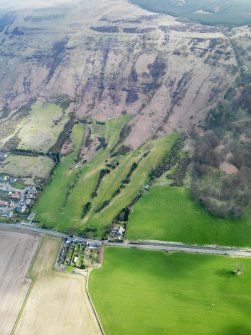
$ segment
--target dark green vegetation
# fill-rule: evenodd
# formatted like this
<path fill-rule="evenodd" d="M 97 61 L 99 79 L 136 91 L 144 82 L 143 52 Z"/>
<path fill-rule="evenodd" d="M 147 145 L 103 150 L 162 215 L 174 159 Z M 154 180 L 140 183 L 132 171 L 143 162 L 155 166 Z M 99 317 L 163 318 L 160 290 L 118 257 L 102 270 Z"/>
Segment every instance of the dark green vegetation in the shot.
<path fill-rule="evenodd" d="M 12 185 L 11 186 L 15 188 L 16 189 L 22 190 L 25 189 L 25 185 L 21 183 L 15 182 L 10 184 Z"/>
<path fill-rule="evenodd" d="M 183 19 L 188 19 L 211 25 L 220 25 L 237 26 L 251 24 L 251 19 L 250 15 L 251 9 L 251 4 L 249 0 L 232 0 L 228 1 L 224 0 L 187 0 L 183 1 L 173 0 L 131 0 L 131 2 L 151 11 L 177 16 Z"/>
<path fill-rule="evenodd" d="M 99 315 L 104 330 L 107 335 L 141 335 L 153 334 L 164 335 L 182 334 L 191 335 L 247 335 L 251 333 L 251 321 L 250 317 L 251 299 L 250 279 L 251 271 L 251 262 L 247 259 L 241 259 L 202 255 L 182 254 L 171 254 L 159 252 L 128 249 L 106 248 L 103 268 L 91 272 L 89 283 L 89 290 L 96 309 Z M 236 267 L 241 267 L 241 275 L 235 274 Z"/>
<path fill-rule="evenodd" d="M 251 246 L 251 208 L 243 219 L 236 220 L 232 219 L 222 219 L 213 217 L 197 203 L 191 199 L 188 189 L 176 187 L 166 187 L 158 186 L 152 188 L 135 206 L 129 219 L 129 223 L 127 239 L 151 239 L 173 241 L 182 242 L 190 244 L 213 244 L 235 246 Z"/>
<path fill-rule="evenodd" d="M 80 244 L 75 244 L 77 245 L 70 245 L 67 251 L 65 259 L 63 264 L 70 267 L 75 268 L 75 267 L 78 268 L 83 269 L 85 268 L 84 259 L 84 254 L 85 248 L 84 246 Z"/>
<path fill-rule="evenodd" d="M 82 124 L 78 124 L 73 127 L 72 139 L 75 144 L 75 148 L 73 152 L 62 159 L 57 167 L 50 183 L 43 192 L 35 206 L 36 218 L 42 226 L 50 227 L 62 231 L 94 237 L 106 237 L 113 221 L 120 211 L 127 207 L 139 194 L 143 186 L 149 179 L 150 174 L 163 159 L 179 139 L 179 135 L 175 134 L 155 140 L 149 141 L 137 149 L 120 153 L 120 145 L 121 131 L 128 120 L 128 116 L 124 116 L 117 120 L 111 120 L 103 124 L 93 123 L 91 131 L 85 139 L 86 143 L 92 141 L 92 136 L 103 137 L 107 145 L 99 148 L 94 157 L 87 162 L 80 159 L 80 150 L 83 139 L 83 134 L 88 129 Z"/>
<path fill-rule="evenodd" d="M 192 193 L 195 199 L 200 202 L 209 212 L 218 217 L 229 218 L 227 217 L 238 218 L 243 217 L 247 209 L 250 205 L 251 197 L 251 116 L 251 93 L 250 52 L 251 48 L 250 27 L 241 27 L 243 28 L 233 29 L 229 32 L 225 31 L 229 38 L 236 56 L 239 70 L 236 81 L 224 93 L 224 95 L 216 107 L 210 109 L 204 124 L 205 130 L 204 134 L 199 136 L 194 136 L 195 144 L 195 150 L 192 159 Z"/>
<path fill-rule="evenodd" d="M 251 84 L 242 76 L 238 83 L 226 92 L 223 100 L 219 103 L 217 107 L 209 111 L 205 124 L 206 132 L 201 136 L 195 136 L 195 147 L 194 154 L 192 158 L 192 188 L 193 196 L 198 200 L 213 214 L 219 217 L 229 217 L 238 218 L 243 216 L 250 204 L 251 184 L 251 134 L 250 130 L 251 122 L 250 114 L 251 92 Z"/>
<path fill-rule="evenodd" d="M 75 242 L 77 243 L 64 243 L 61 252 L 59 259 L 60 266 L 67 270 L 69 272 L 73 272 L 75 268 L 84 269 L 89 266 L 93 266 L 99 262 L 99 251 L 95 249 L 89 248 L 84 245 L 81 243 Z"/>

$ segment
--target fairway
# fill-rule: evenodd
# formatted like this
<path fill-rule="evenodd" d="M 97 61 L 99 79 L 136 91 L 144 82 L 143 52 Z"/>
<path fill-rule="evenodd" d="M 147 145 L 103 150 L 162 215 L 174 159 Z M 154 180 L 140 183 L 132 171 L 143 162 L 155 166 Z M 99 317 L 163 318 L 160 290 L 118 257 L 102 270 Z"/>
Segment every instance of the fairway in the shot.
<path fill-rule="evenodd" d="M 62 209 L 66 196 L 71 184 L 76 177 L 77 170 L 74 167 L 74 162 L 77 157 L 80 147 L 84 130 L 82 125 L 76 124 L 73 130 L 72 136 L 75 146 L 74 152 L 68 156 L 63 158 L 61 162 L 55 170 L 55 174 L 52 181 L 45 189 L 37 202 L 34 207 L 34 211 L 36 212 L 36 219 L 46 225 L 50 227 L 55 225 L 58 230 L 62 222 Z M 50 200 L 53 199 L 53 202 Z"/>
<path fill-rule="evenodd" d="M 188 189 L 176 187 L 168 187 L 156 186 L 151 189 L 135 206 L 129 219 L 129 227 L 126 239 L 143 239 L 181 242 L 191 244 L 214 244 L 230 246 L 251 246 L 251 208 L 248 212 L 246 217 L 240 220 L 222 219 L 216 218 L 212 216 L 198 204 L 190 198 Z"/>
<path fill-rule="evenodd" d="M 185 254 L 170 254 L 162 252 L 112 248 L 106 248 L 103 268 L 92 271 L 89 281 L 89 290 L 106 335 L 182 335 L 251 335 L 251 321 L 250 317 L 251 303 L 251 290 L 250 286 L 251 270 L 251 262 L 247 259 L 228 258 L 220 256 L 212 256 Z M 240 264 L 243 272 L 238 276 L 233 274 L 236 264 Z"/>
<path fill-rule="evenodd" d="M 90 237 L 101 238 L 106 237 L 107 229 L 120 211 L 131 203 L 141 190 L 144 184 L 148 182 L 151 171 L 166 156 L 180 136 L 176 133 L 157 139 L 148 141 L 137 149 L 121 154 L 114 154 L 114 149 L 119 143 L 120 131 L 129 120 L 128 116 L 123 116 L 118 119 L 111 119 L 101 126 L 94 123 L 92 127 L 92 136 L 101 136 L 102 132 L 107 142 L 105 148 L 99 149 L 89 161 L 84 162 L 79 159 L 79 153 L 86 128 L 83 124 L 75 124 L 71 136 L 75 146 L 74 151 L 62 159 L 56 168 L 52 180 L 45 188 L 34 207 L 36 218 L 40 225 L 75 234 L 79 234 Z M 88 203 L 90 207 L 88 212 L 83 214 L 84 206 Z M 105 171 L 104 175 L 100 179 L 100 173 Z M 131 170 L 134 163 L 136 168 Z"/>
<path fill-rule="evenodd" d="M 33 286 L 16 328 L 14 334 L 19 335 L 29 335 L 33 334 L 40 335 L 52 335 L 56 334 L 67 335 L 80 335 L 84 334 L 93 335 L 99 335 L 100 331 L 89 302 L 85 289 L 85 283 L 86 279 L 80 275 L 72 275 L 58 272 L 53 270 L 54 263 L 61 243 L 60 239 L 45 237 L 43 241 L 35 262 L 30 273 L 34 281 Z"/>

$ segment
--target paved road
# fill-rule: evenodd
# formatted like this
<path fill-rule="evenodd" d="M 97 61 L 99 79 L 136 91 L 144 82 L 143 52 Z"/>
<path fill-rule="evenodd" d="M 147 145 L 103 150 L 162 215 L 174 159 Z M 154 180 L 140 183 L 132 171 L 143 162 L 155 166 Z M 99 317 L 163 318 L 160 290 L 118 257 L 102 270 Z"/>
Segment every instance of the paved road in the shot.
<path fill-rule="evenodd" d="M 44 229 L 36 227 L 34 224 L 30 224 L 25 222 L 21 222 L 17 224 L 0 223 L 0 228 L 10 229 L 11 230 L 16 229 L 24 231 L 28 231 L 44 235 L 48 235 L 61 238 L 64 238 L 69 236 L 69 234 L 67 234 L 53 230 L 48 229 Z M 102 242 L 98 240 L 95 240 L 81 237 L 77 237 L 78 240 L 80 241 L 87 242 L 91 242 L 99 244 L 103 243 Z"/>
<path fill-rule="evenodd" d="M 251 249 L 247 248 L 226 247 L 222 246 L 208 246 L 190 245 L 174 242 L 166 242 L 144 241 L 124 241 L 123 243 L 119 243 L 109 242 L 105 244 L 112 246 L 128 248 L 146 249 L 153 250 L 157 250 L 172 251 L 190 253 L 204 254 L 219 255 L 226 255 L 234 257 L 251 257 Z"/>
<path fill-rule="evenodd" d="M 176 242 L 168 242 L 146 241 L 134 241 L 114 242 L 102 241 L 79 237 L 76 236 L 77 239 L 84 242 L 89 242 L 96 243 L 100 245 L 102 244 L 115 247 L 128 248 L 132 248 L 152 250 L 160 250 L 169 251 L 201 254 L 222 255 L 226 255 L 234 257 L 251 257 L 251 249 L 249 248 L 226 247 L 222 246 L 209 246 L 189 245 Z M 0 228 L 11 229 L 19 229 L 25 231 L 30 231 L 41 234 L 64 238 L 68 236 L 67 234 L 52 230 L 39 228 L 33 225 L 22 222 L 21 223 L 15 224 L 0 223 Z"/>

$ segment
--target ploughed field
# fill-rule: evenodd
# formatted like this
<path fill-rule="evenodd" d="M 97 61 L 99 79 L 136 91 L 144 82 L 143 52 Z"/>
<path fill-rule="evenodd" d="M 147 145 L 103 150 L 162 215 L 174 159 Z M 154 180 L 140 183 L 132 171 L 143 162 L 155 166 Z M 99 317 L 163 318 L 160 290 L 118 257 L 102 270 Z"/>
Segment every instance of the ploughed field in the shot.
<path fill-rule="evenodd" d="M 18 232 L 1 229 L 0 232 L 0 283 L 1 281 L 0 290 L 0 335 L 9 335 L 12 330 L 32 281 L 26 277 L 32 258 L 39 243 L 39 237 L 34 234 L 26 234 Z"/>
<path fill-rule="evenodd" d="M 85 277 L 78 275 L 72 275 L 65 273 L 58 272 L 53 270 L 54 263 L 61 243 L 60 239 L 46 237 L 43 240 L 34 264 L 31 270 L 30 274 L 34 281 L 31 291 L 21 314 L 14 333 L 18 335 L 28 335 L 32 334 L 43 335 L 55 334 L 70 335 L 86 334 L 93 335 L 101 334 L 89 302 L 85 289 Z"/>
<path fill-rule="evenodd" d="M 237 220 L 231 219 L 222 219 L 211 216 L 210 214 L 191 198 L 188 189 L 181 187 L 155 186 L 141 198 L 137 204 L 133 207 L 131 215 L 129 218 L 129 224 L 126 239 L 137 239 L 171 241 L 181 242 L 191 244 L 214 244 L 230 246 L 239 246 L 246 247 L 251 246 L 251 209 L 248 210 L 245 217 Z"/>
<path fill-rule="evenodd" d="M 251 264 L 250 259 L 241 259 L 216 256 L 185 254 L 113 248 L 106 248 L 103 267 L 92 271 L 89 280 L 89 290 L 106 335 L 141 335 L 153 334 L 164 335 L 182 334 L 191 335 L 226 335 L 251 334 L 251 321 L 250 317 L 251 303 L 251 290 L 250 286 Z M 241 270 L 238 276 L 235 272 L 237 268 Z"/>

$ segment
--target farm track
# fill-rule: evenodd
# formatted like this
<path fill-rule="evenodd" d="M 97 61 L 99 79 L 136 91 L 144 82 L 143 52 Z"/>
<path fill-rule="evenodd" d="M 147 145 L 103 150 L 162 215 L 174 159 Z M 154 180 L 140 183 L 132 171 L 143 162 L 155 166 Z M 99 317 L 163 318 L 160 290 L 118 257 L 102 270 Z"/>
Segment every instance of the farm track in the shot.
<path fill-rule="evenodd" d="M 175 242 L 166 242 L 141 240 L 135 241 L 131 240 L 127 240 L 123 242 L 112 242 L 89 239 L 81 237 L 75 236 L 79 241 L 88 242 L 94 242 L 108 246 L 114 247 L 127 248 L 131 248 L 151 250 L 157 250 L 190 253 L 200 254 L 217 255 L 224 255 L 234 257 L 246 257 L 251 258 L 251 248 L 244 248 L 210 245 L 191 245 Z M 53 230 L 37 228 L 32 225 L 27 224 L 23 223 L 15 224 L 0 223 L 0 228 L 15 230 L 30 231 L 44 235 L 48 235 L 61 238 L 64 238 L 68 236 L 67 234 L 59 232 Z"/>

